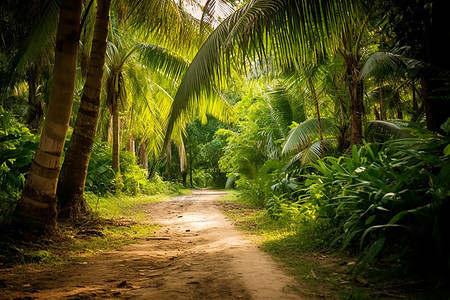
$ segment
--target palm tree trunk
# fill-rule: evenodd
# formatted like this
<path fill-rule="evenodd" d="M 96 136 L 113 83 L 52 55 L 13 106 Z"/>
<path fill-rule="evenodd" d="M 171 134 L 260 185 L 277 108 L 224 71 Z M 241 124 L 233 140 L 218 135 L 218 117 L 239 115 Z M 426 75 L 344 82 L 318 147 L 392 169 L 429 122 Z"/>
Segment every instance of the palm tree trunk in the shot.
<path fill-rule="evenodd" d="M 189 150 L 189 171 L 190 183 L 190 187 L 193 188 L 193 164 L 192 149 L 192 145 L 190 145 Z"/>
<path fill-rule="evenodd" d="M 145 142 L 143 141 L 141 141 L 141 142 L 138 149 L 139 162 L 142 168 L 146 170 L 148 170 L 148 155 Z"/>
<path fill-rule="evenodd" d="M 319 102 L 317 94 L 313 83 L 311 79 L 312 78 L 308 78 L 309 83 L 312 95 L 313 96 L 315 105 L 318 122 L 318 126 L 319 138 L 321 143 L 320 146 L 321 154 L 321 158 L 323 158 L 325 153 L 324 149 L 323 138 L 323 131 L 320 113 Z"/>
<path fill-rule="evenodd" d="M 26 119 L 26 123 L 30 129 L 37 131 L 40 127 L 43 116 L 43 111 L 42 106 L 40 102 L 37 98 L 37 90 L 39 78 L 40 67 L 33 63 L 29 69 L 28 84 L 28 101 L 29 109 L 27 113 Z"/>
<path fill-rule="evenodd" d="M 357 65 L 357 58 L 353 56 L 348 56 L 345 58 L 347 66 L 347 75 L 350 81 L 349 84 L 349 88 L 351 104 L 350 112 L 351 124 L 351 145 L 361 144 L 363 135 L 362 132 L 362 126 L 363 104 L 363 83 L 360 77 L 360 71 Z"/>
<path fill-rule="evenodd" d="M 415 113 L 419 110 L 418 103 L 416 95 L 415 80 L 413 79 L 411 83 L 412 91 L 412 108 L 414 113 Z"/>
<path fill-rule="evenodd" d="M 385 101 L 382 87 L 380 84 L 379 89 L 379 97 L 380 115 L 380 119 L 384 121 L 386 121 L 387 120 L 386 113 Z"/>
<path fill-rule="evenodd" d="M 75 83 L 80 24 L 82 0 L 68 0 L 62 2 L 61 7 L 56 39 L 55 62 L 52 87 L 47 116 L 45 122 L 39 145 L 34 157 L 22 195 L 15 212 L 20 220 L 50 229 L 56 228 L 57 208 L 57 198 L 56 191 L 61 157 L 69 124 L 72 107 Z"/>
<path fill-rule="evenodd" d="M 59 180 L 57 192 L 60 206 L 60 217 L 73 218 L 86 214 L 86 203 L 83 197 L 85 183 L 89 161 L 96 133 L 99 115 L 100 100 L 100 96 L 102 84 L 103 68 L 105 60 L 106 46 L 106 40 L 108 32 L 109 12 L 111 0 L 97 0 L 97 13 L 89 65 L 86 80 L 74 129 L 62 168 Z"/>
<path fill-rule="evenodd" d="M 119 117 L 118 102 L 116 98 L 113 102 L 112 109 L 113 132 L 113 149 L 112 162 L 112 166 L 113 170 L 120 174 L 120 165 L 119 161 L 120 143 L 119 138 L 120 122 Z"/>
<path fill-rule="evenodd" d="M 129 137 L 128 141 L 125 147 L 125 150 L 133 154 L 134 156 L 135 154 L 135 138 L 133 134 L 132 133 Z"/>

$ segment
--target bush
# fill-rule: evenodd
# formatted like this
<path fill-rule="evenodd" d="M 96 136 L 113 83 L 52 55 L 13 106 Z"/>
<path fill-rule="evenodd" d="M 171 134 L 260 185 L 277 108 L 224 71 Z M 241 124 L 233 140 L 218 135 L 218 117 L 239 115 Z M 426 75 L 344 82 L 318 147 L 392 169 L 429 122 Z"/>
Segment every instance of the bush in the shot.
<path fill-rule="evenodd" d="M 426 132 L 414 132 L 419 137 L 388 141 L 379 151 L 375 144 L 366 144 L 359 149 L 353 146 L 352 157 L 328 157 L 315 163 L 313 173 L 307 176 L 299 203 L 311 203 L 317 207 L 316 218 L 329 221 L 328 228 L 333 231 L 333 243 L 339 243 L 342 249 L 358 243 L 361 249 L 357 272 L 359 272 L 385 248 L 385 255 L 390 254 L 390 259 L 400 258 L 406 254 L 420 253 L 420 257 L 440 257 L 442 261 L 450 262 L 449 248 L 447 240 L 449 224 L 448 219 L 450 189 L 448 179 L 450 175 L 450 162 L 448 154 L 444 154 L 444 149 L 449 145 L 449 139 Z"/>
<path fill-rule="evenodd" d="M 27 173 L 29 169 L 36 149 L 38 145 L 38 138 L 34 135 L 30 133 L 29 129 L 15 119 L 12 115 L 7 112 L 0 106 L 1 123 L 0 132 L 0 221 L 6 219 L 14 209 L 25 183 Z"/>
<path fill-rule="evenodd" d="M 110 194 L 117 194 L 122 193 L 128 195 L 137 195 L 142 194 L 152 195 L 161 193 L 168 194 L 175 193 L 181 189 L 181 185 L 179 184 L 164 182 L 157 174 L 150 180 L 147 179 L 148 175 L 147 171 L 138 166 L 137 159 L 132 153 L 125 151 L 120 151 L 120 167 L 121 173 L 120 177 L 116 174 L 112 168 L 112 158 L 110 146 L 106 143 L 95 143 L 89 165 L 86 181 L 86 191 L 90 191 L 99 196 L 104 196 Z"/>

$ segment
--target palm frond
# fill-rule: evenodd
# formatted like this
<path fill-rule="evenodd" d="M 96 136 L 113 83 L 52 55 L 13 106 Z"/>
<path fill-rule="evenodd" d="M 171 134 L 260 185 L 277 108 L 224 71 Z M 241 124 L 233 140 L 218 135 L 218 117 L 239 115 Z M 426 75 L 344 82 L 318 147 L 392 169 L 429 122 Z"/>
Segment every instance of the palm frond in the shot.
<path fill-rule="evenodd" d="M 34 62 L 38 60 L 43 56 L 48 55 L 54 47 L 53 39 L 57 26 L 60 7 L 59 1 L 55 0 L 46 0 L 42 7 L 42 14 L 31 27 L 32 29 L 28 36 L 20 47 L 17 53 L 10 64 L 10 70 L 17 72 L 20 72 L 24 70 L 29 62 Z"/>
<path fill-rule="evenodd" d="M 243 58 L 249 56 L 257 58 L 261 61 L 265 61 L 266 53 L 270 52 L 274 54 L 278 63 L 282 65 L 292 65 L 294 61 L 316 61 L 323 57 L 326 51 L 334 53 L 342 42 L 341 32 L 346 29 L 347 24 L 362 20 L 360 7 L 361 3 L 355 0 L 323 1 L 271 0 L 251 0 L 233 13 L 216 28 L 208 38 L 199 51 L 188 69 L 175 97 L 167 131 L 166 142 L 170 139 L 171 128 L 177 119 L 188 111 L 191 111 L 203 101 L 207 101 L 214 92 L 216 85 L 219 89 L 226 84 L 224 78 L 230 68 L 231 56 Z M 239 47 L 240 52 L 235 52 L 235 45 Z"/>
<path fill-rule="evenodd" d="M 401 56 L 388 52 L 375 52 L 368 58 L 363 67 L 361 71 L 361 78 L 365 78 L 369 76 L 373 76 L 379 80 L 383 80 L 384 78 L 391 77 L 397 75 L 403 74 L 407 71 L 407 66 Z"/>
<path fill-rule="evenodd" d="M 303 166 L 309 163 L 311 163 L 322 157 L 326 153 L 322 153 L 322 148 L 325 152 L 331 144 L 336 140 L 329 138 L 319 141 L 313 143 L 292 157 L 289 161 L 283 168 L 283 170 L 286 170 L 295 163 L 300 162 L 300 165 Z"/>
<path fill-rule="evenodd" d="M 302 149 L 311 144 L 315 140 L 319 137 L 318 128 L 319 123 L 317 119 L 310 119 L 300 124 L 293 129 L 291 131 L 287 137 L 285 144 L 282 151 L 282 154 L 287 154 L 294 150 L 299 148 Z M 325 118 L 321 119 L 323 134 L 329 136 L 335 133 L 336 129 L 333 123 L 330 119 Z"/>
<path fill-rule="evenodd" d="M 407 123 L 400 121 L 384 121 L 376 120 L 370 122 L 367 126 L 365 132 L 365 136 L 368 141 L 384 142 L 388 140 L 406 138 L 410 137 L 409 131 L 405 129 L 407 127 Z"/>
<path fill-rule="evenodd" d="M 185 73 L 189 66 L 190 62 L 183 57 L 168 49 L 157 45 L 144 43 L 139 43 L 134 46 L 134 50 L 138 53 L 140 61 L 147 67 L 155 71 L 161 72 L 166 76 L 170 77 L 175 80 L 178 80 Z"/>

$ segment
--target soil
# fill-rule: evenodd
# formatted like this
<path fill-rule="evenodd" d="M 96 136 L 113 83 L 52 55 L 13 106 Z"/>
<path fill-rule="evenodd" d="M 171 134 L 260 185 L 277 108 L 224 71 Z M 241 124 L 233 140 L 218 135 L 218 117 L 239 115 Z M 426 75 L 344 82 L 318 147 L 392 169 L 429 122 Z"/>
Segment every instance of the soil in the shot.
<path fill-rule="evenodd" d="M 0 298 L 5 299 L 301 299 L 298 293 L 300 288 L 294 279 L 285 274 L 282 267 L 267 254 L 261 251 L 256 244 L 243 236 L 219 210 L 216 200 L 226 193 L 207 190 L 197 190 L 191 195 L 174 198 L 168 201 L 144 205 L 140 208 L 148 217 L 146 221 L 150 224 L 158 224 L 162 227 L 152 237 L 148 237 L 136 244 L 128 245 L 114 251 L 100 253 L 80 263 L 67 266 L 64 270 L 28 271 L 25 277 L 9 276 L 8 270 L 0 270 Z"/>

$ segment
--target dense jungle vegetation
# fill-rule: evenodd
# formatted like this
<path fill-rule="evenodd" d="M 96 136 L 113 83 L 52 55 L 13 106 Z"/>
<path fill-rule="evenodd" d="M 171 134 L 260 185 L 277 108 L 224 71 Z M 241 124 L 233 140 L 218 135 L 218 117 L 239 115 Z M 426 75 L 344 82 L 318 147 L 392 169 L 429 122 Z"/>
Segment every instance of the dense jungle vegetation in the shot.
<path fill-rule="evenodd" d="M 118 195 L 169 194 L 186 187 L 238 189 L 240 200 L 252 206 L 263 208 L 280 228 L 288 228 L 309 241 L 312 248 L 353 253 L 359 257 L 353 270 L 358 274 L 376 261 L 408 270 L 414 268 L 448 272 L 450 265 L 450 57 L 447 50 L 450 40 L 450 2 L 443 0 L 299 0 L 197 1 L 97 0 L 39 1 L 3 0 L 0 9 L 0 219 L 5 227 L 21 226 L 23 231 L 54 230 L 59 222 L 75 222 L 93 212 L 85 198 Z"/>

